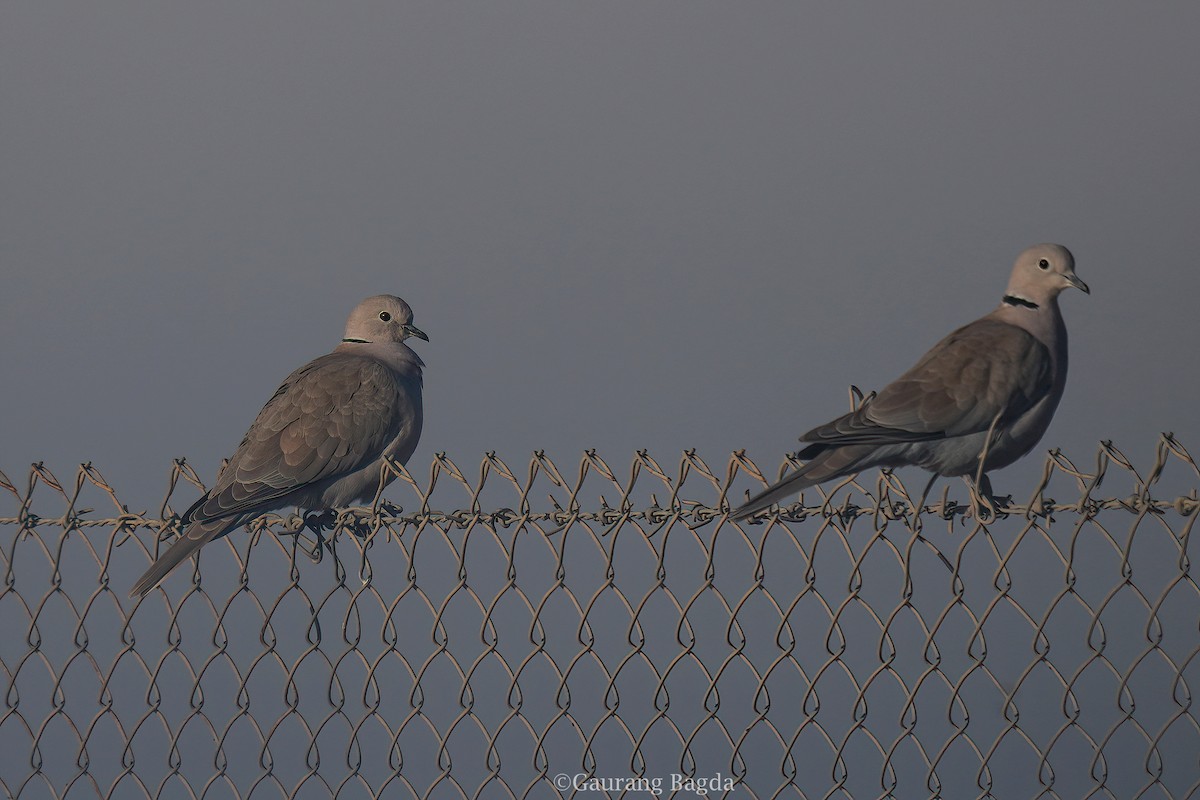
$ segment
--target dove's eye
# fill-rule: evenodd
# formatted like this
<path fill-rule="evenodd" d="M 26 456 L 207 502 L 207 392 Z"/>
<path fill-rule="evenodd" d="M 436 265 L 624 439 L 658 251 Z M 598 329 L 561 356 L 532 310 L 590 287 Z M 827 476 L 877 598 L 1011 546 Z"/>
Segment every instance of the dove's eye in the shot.
<path fill-rule="evenodd" d="M 1050 264 L 1048 260 L 1043 258 L 1039 260 L 1038 265 L 1040 269 L 1045 270 L 1049 268 Z"/>
<path fill-rule="evenodd" d="M 381 311 L 379 314 L 379 319 L 386 322 L 391 320 L 391 316 L 389 312 L 385 311 Z"/>

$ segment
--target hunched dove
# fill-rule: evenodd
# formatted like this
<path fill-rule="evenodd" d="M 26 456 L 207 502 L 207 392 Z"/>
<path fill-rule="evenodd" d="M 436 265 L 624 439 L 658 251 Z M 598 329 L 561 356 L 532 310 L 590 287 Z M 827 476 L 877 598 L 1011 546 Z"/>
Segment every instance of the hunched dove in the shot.
<path fill-rule="evenodd" d="M 350 314 L 342 341 L 332 353 L 316 358 L 289 375 L 258 415 L 230 460 L 219 472 L 212 488 L 182 515 L 185 531 L 131 588 L 130 597 L 143 596 L 155 588 L 177 566 L 208 543 L 270 511 L 291 505 L 308 510 L 333 508 L 374 497 L 379 488 L 385 457 L 405 463 L 416 448 L 422 425 L 422 360 L 403 341 L 412 336 L 428 341 L 427 335 L 414 326 L 410 305 L 397 296 L 377 295 L 362 301 Z"/>
<path fill-rule="evenodd" d="M 1030 451 L 1044 435 L 1062 396 L 1067 372 L 1067 335 L 1057 296 L 1071 286 L 1090 294 L 1088 286 L 1075 275 L 1073 254 L 1059 244 L 1038 244 L 1020 253 L 1000 305 L 986 316 L 954 331 L 930 350 L 911 369 L 857 409 L 803 435 L 800 440 L 809 445 L 796 455 L 807 463 L 750 499 L 730 515 L 733 520 L 743 519 L 802 489 L 873 467 L 920 466 L 934 473 L 926 492 L 938 476 L 982 476 L 977 489 L 990 497 L 991 491 L 985 472 L 1007 466 Z"/>

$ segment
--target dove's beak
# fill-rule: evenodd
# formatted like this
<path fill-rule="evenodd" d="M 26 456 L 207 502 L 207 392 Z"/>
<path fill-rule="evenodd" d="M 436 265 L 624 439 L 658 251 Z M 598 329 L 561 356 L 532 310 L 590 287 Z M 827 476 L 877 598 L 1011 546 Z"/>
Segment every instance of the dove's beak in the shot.
<path fill-rule="evenodd" d="M 1073 274 L 1069 274 L 1064 276 L 1069 285 L 1079 289 L 1086 294 L 1090 294 L 1090 290 L 1086 283 Z"/>
<path fill-rule="evenodd" d="M 418 338 L 429 342 L 429 337 L 422 331 L 411 324 L 403 325 L 403 331 L 409 336 Z M 1084 288 L 1086 292 L 1086 287 L 1084 287 Z"/>

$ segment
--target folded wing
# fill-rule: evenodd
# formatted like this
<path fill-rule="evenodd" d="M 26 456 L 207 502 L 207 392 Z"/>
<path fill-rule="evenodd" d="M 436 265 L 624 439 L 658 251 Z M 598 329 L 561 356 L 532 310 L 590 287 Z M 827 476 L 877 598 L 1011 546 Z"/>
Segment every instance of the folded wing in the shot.
<path fill-rule="evenodd" d="M 398 434 L 403 422 L 401 388 L 394 374 L 386 366 L 369 358 L 334 352 L 313 361 L 291 374 L 261 411 L 210 491 L 185 512 L 184 523 L 205 522 L 263 512 L 281 506 L 289 493 L 322 481 L 338 478 L 368 466 L 377 459 Z"/>
<path fill-rule="evenodd" d="M 920 361 L 861 408 L 803 434 L 801 441 L 813 444 L 806 452 L 847 445 L 885 445 L 929 441 L 986 431 L 999 415 L 1001 425 L 1017 418 L 1034 406 L 1049 391 L 1052 381 L 1052 364 L 1049 350 L 1027 331 L 986 317 L 954 331 L 923 356 Z"/>

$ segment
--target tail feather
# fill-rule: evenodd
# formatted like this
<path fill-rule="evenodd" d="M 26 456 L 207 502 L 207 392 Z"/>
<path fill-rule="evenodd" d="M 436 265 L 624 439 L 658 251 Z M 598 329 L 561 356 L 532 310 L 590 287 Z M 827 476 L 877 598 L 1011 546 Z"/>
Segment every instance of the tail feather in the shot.
<path fill-rule="evenodd" d="M 745 503 L 730 514 L 730 519 L 734 521 L 742 520 L 790 495 L 832 479 L 855 473 L 871 465 L 871 456 L 878 449 L 873 445 L 857 445 L 826 448 L 814 453 L 812 445 L 804 451 L 805 455 L 811 454 L 811 460 L 790 474 L 753 496 Z"/>
<path fill-rule="evenodd" d="M 129 593 L 130 598 L 142 598 L 159 585 L 167 576 L 192 555 L 197 552 L 206 544 L 223 535 L 237 526 L 237 520 L 218 520 L 206 522 L 194 522 L 184 532 L 151 566 L 132 587 Z"/>

